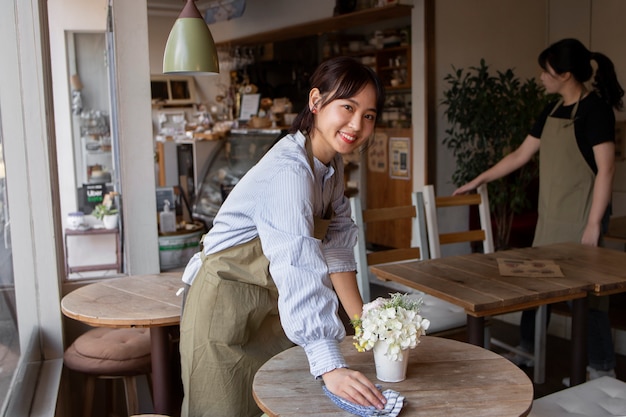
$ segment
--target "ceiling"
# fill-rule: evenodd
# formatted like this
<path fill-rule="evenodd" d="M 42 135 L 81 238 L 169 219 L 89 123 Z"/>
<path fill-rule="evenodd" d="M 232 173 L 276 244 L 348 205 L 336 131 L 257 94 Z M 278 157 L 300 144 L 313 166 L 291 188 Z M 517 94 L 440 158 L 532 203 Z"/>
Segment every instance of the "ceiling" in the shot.
<path fill-rule="evenodd" d="M 147 0 L 148 13 L 152 15 L 173 16 L 178 16 L 186 2 L 185 0 Z M 216 3 L 216 0 L 196 0 L 196 5 L 202 13 L 212 4 Z"/>

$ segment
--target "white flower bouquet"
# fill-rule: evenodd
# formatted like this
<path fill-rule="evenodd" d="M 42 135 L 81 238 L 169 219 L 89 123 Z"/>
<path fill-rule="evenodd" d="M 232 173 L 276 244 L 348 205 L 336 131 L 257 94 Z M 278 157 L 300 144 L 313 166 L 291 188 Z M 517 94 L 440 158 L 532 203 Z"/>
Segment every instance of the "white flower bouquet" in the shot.
<path fill-rule="evenodd" d="M 416 347 L 421 336 L 426 334 L 426 331 L 430 325 L 430 321 L 424 318 L 419 314 L 422 301 L 411 298 L 406 294 L 394 293 L 389 299 L 379 298 L 363 306 L 362 316 L 351 321 L 355 329 L 354 344 L 359 352 L 371 350 L 378 341 L 385 341 L 389 345 L 385 356 L 394 361 L 402 361 L 402 350 Z"/>

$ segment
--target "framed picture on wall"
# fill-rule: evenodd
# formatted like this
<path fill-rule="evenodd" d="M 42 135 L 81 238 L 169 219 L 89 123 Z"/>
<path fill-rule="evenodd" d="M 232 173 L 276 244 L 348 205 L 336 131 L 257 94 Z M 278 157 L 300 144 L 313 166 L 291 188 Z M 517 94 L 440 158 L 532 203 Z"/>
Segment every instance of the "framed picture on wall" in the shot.
<path fill-rule="evenodd" d="M 152 104 L 184 105 L 195 104 L 195 86 L 193 76 L 171 76 L 151 75 L 151 88 Z"/>
<path fill-rule="evenodd" d="M 389 160 L 390 178 L 410 180 L 410 139 L 405 137 L 391 137 L 389 140 L 389 152 L 388 156 Z"/>

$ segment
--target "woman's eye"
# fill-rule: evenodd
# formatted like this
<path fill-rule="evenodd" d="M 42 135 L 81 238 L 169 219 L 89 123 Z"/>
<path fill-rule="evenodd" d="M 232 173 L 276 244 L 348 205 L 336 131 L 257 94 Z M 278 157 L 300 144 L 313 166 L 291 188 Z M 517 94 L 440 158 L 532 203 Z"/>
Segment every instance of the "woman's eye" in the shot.
<path fill-rule="evenodd" d="M 372 121 L 376 119 L 376 115 L 372 114 L 366 114 L 365 117 L 366 119 L 371 120 L 372 120 Z"/>
<path fill-rule="evenodd" d="M 345 103 L 344 108 L 349 111 L 353 111 L 353 107 L 351 105 L 347 104 L 346 105 Z"/>

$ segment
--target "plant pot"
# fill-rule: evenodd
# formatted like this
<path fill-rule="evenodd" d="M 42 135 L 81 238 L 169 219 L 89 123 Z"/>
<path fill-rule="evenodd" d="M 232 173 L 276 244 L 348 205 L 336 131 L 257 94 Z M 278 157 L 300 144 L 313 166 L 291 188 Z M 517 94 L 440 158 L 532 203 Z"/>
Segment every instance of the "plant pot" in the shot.
<path fill-rule="evenodd" d="M 113 229 L 117 228 L 118 224 L 118 214 L 112 214 L 110 215 L 104 215 L 102 220 L 105 228 L 108 229 Z"/>
<path fill-rule="evenodd" d="M 409 349 L 402 350 L 402 360 L 395 361 L 388 358 L 385 354 L 386 351 L 387 353 L 388 345 L 386 341 L 377 341 L 373 348 L 376 373 L 377 379 L 383 382 L 399 382 L 405 380 L 408 366 L 409 356 Z"/>

